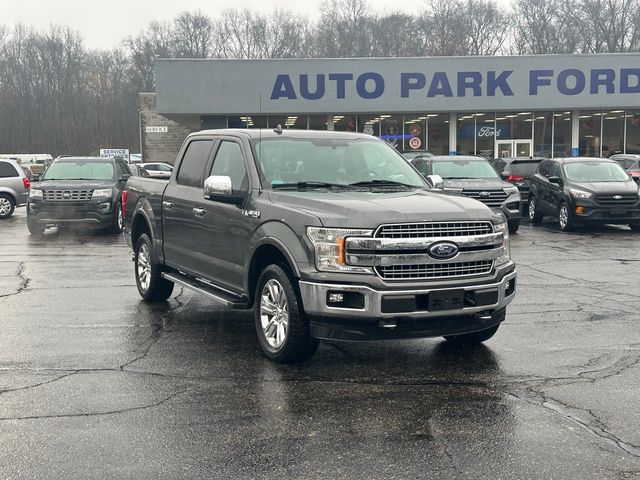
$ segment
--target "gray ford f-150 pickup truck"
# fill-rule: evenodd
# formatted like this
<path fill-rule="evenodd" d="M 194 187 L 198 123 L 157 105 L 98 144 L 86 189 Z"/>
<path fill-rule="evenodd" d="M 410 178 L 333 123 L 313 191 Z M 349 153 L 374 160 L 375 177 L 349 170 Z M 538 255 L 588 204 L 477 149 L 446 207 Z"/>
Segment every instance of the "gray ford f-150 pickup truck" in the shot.
<path fill-rule="evenodd" d="M 477 343 L 490 339 L 504 319 L 507 305 L 515 298 L 516 268 L 510 258 L 508 228 L 504 217 L 476 200 L 430 191 L 422 176 L 385 142 L 364 134 L 306 131 L 276 130 L 213 130 L 194 133 L 184 141 L 169 182 L 132 176 L 123 193 L 124 232 L 132 251 L 138 291 L 145 301 L 166 301 L 176 283 L 224 302 L 231 308 L 253 309 L 259 342 L 266 356 L 278 362 L 302 361 L 314 354 L 319 339 L 368 340 L 439 336 L 459 343 Z"/>

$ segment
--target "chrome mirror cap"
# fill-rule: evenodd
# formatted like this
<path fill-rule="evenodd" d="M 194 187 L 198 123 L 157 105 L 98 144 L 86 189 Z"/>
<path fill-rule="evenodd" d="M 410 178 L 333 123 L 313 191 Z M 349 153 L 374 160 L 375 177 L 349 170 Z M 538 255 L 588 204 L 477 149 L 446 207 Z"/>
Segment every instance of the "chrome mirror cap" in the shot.
<path fill-rule="evenodd" d="M 206 199 L 212 196 L 229 196 L 233 193 L 231 177 L 227 176 L 211 176 L 205 179 L 204 186 L 204 195 Z"/>
<path fill-rule="evenodd" d="M 444 187 L 444 182 L 441 176 L 439 175 L 429 175 L 428 174 L 427 179 L 433 188 L 438 189 L 443 189 Z"/>

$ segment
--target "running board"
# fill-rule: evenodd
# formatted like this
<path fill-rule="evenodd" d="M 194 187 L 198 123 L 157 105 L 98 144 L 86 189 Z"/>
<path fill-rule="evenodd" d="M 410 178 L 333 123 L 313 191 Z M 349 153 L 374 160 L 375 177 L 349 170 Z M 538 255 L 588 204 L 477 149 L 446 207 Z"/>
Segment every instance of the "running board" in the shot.
<path fill-rule="evenodd" d="M 161 276 L 165 279 L 191 290 L 204 295 L 212 299 L 222 303 L 227 307 L 233 309 L 248 309 L 249 305 L 248 302 L 240 300 L 238 297 L 234 297 L 230 294 L 221 291 L 215 288 L 179 274 L 162 272 Z"/>

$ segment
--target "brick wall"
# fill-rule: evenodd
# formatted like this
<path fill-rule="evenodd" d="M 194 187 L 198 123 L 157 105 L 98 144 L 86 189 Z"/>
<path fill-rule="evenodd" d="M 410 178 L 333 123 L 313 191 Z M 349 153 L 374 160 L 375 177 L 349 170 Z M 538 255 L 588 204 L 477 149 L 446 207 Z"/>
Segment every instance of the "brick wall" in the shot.
<path fill-rule="evenodd" d="M 199 116 L 181 116 L 178 121 L 169 118 L 158 113 L 156 109 L 156 93 L 139 93 L 139 104 L 142 152 L 144 162 L 163 162 L 174 164 L 178 152 L 186 136 L 193 132 L 201 129 Z M 168 131 L 164 133 L 155 132 L 150 134 L 145 131 L 147 126 L 162 127 L 166 126 Z"/>

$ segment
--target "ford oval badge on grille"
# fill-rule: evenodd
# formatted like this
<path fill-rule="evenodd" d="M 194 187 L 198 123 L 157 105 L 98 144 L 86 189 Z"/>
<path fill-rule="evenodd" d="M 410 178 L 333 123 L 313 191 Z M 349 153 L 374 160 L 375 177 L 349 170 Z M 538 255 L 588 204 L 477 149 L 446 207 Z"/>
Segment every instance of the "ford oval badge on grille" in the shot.
<path fill-rule="evenodd" d="M 63 198 L 66 199 L 67 199 L 71 198 L 71 194 L 68 192 L 64 192 L 63 194 Z"/>
<path fill-rule="evenodd" d="M 479 192 L 479 197 L 483 198 L 487 198 L 491 196 L 491 193 L 486 191 L 481 191 L 483 192 Z"/>
<path fill-rule="evenodd" d="M 430 256 L 437 259 L 448 259 L 452 258 L 457 255 L 459 249 L 457 245 L 453 243 L 449 242 L 440 242 L 431 246 L 428 250 Z"/>
<path fill-rule="evenodd" d="M 614 194 L 613 199 L 617 200 L 621 200 L 622 198 L 622 196 L 620 195 L 615 195 Z"/>

